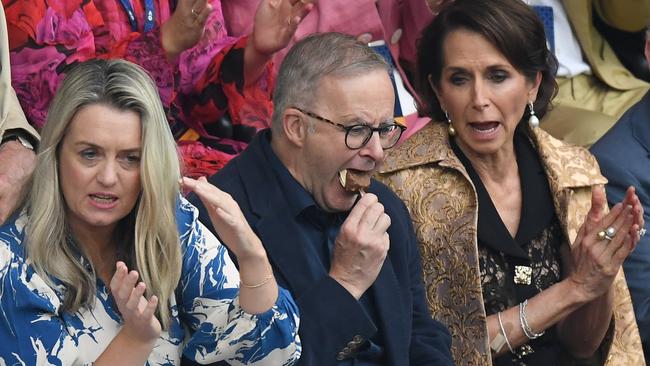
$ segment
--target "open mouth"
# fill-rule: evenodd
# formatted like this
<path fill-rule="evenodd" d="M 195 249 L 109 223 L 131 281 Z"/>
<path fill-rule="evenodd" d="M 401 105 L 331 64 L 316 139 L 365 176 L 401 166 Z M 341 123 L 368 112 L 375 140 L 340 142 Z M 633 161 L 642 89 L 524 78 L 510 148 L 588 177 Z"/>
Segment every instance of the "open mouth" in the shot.
<path fill-rule="evenodd" d="M 370 184 L 370 176 L 369 172 L 353 169 L 344 169 L 339 172 L 339 181 L 341 185 L 346 191 L 355 193 L 362 192 L 366 191 Z"/>
<path fill-rule="evenodd" d="M 90 194 L 90 196 L 92 200 L 101 204 L 109 204 L 115 202 L 117 199 L 117 197 L 111 195 L 95 194 Z"/>
<path fill-rule="evenodd" d="M 499 122 L 481 122 L 479 123 L 469 123 L 470 127 L 475 131 L 479 133 L 485 133 L 485 134 L 493 132 L 498 128 L 499 124 Z"/>

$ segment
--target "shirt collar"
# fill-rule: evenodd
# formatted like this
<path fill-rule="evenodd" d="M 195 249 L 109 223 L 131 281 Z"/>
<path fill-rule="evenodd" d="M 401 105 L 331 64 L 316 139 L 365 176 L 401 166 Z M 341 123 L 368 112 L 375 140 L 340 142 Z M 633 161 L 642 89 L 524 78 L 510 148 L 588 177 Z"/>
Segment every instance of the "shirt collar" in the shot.
<path fill-rule="evenodd" d="M 528 258 L 521 246 L 532 240 L 551 223 L 555 215 L 549 185 L 542 165 L 526 133 L 525 128 L 517 128 L 514 138 L 515 152 L 518 164 L 522 194 L 522 202 L 521 217 L 516 236 L 512 237 L 503 223 L 484 185 L 469 160 L 462 152 L 455 142 L 451 140 L 452 148 L 464 166 L 476 188 L 478 207 L 477 237 L 480 242 L 494 249 L 515 257 Z"/>
<path fill-rule="evenodd" d="M 292 217 L 297 217 L 305 210 L 313 206 L 320 211 L 320 209 L 309 192 L 292 176 L 286 167 L 275 153 L 271 147 L 271 141 L 272 137 L 271 130 L 268 129 L 260 132 L 261 136 L 260 141 L 261 148 L 269 163 L 272 170 L 275 174 L 280 184 L 281 191 L 285 195 Z M 266 184 L 263 181 L 259 184 Z"/>

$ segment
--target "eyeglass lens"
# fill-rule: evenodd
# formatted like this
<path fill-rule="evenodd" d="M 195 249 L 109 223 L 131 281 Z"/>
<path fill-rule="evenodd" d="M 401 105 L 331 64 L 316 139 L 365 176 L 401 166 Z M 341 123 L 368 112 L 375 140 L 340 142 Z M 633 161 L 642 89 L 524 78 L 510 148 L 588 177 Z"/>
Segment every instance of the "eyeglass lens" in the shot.
<path fill-rule="evenodd" d="M 371 138 L 375 130 L 379 133 L 380 143 L 383 149 L 387 149 L 393 147 L 397 142 L 403 130 L 396 125 L 390 125 L 381 127 L 374 129 L 369 126 L 363 125 L 358 125 L 348 129 L 346 136 L 346 145 L 352 149 L 362 148 Z"/>

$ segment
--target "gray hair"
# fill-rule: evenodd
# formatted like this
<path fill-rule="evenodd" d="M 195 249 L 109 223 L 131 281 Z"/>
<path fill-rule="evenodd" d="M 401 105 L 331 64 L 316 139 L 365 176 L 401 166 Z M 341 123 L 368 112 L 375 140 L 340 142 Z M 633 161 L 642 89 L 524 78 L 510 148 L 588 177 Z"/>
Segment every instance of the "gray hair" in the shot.
<path fill-rule="evenodd" d="M 140 174 L 141 188 L 140 197 L 132 212 L 119 223 L 118 228 L 126 258 L 122 258 L 131 269 L 136 269 L 145 283 L 147 296 L 156 295 L 159 299 L 157 315 L 165 329 L 171 324 L 171 311 L 168 304 L 179 280 L 182 261 L 175 215 L 175 202 L 179 194 L 180 163 L 173 138 L 155 85 L 144 69 L 127 61 L 117 60 L 95 60 L 79 64 L 67 74 L 51 104 L 43 132 L 30 192 L 26 202 L 30 218 L 26 230 L 26 252 L 37 273 L 52 285 L 52 277 L 61 281 L 66 289 L 63 310 L 73 313 L 82 308 L 94 305 L 96 276 L 94 268 L 89 273 L 80 254 L 88 259 L 82 247 L 77 245 L 68 226 L 65 209 L 66 205 L 61 189 L 58 170 L 59 148 L 76 113 L 88 105 L 100 104 L 138 113 L 142 129 Z"/>
<path fill-rule="evenodd" d="M 390 74 L 391 68 L 382 56 L 350 35 L 335 32 L 310 35 L 295 44 L 285 57 L 278 74 L 274 94 L 274 110 L 272 118 L 272 127 L 275 133 L 281 133 L 282 117 L 285 109 L 291 106 L 306 108 L 312 108 L 318 90 L 318 86 L 322 78 L 329 76 L 336 77 L 346 77 L 362 75 L 377 70 L 383 70 Z"/>

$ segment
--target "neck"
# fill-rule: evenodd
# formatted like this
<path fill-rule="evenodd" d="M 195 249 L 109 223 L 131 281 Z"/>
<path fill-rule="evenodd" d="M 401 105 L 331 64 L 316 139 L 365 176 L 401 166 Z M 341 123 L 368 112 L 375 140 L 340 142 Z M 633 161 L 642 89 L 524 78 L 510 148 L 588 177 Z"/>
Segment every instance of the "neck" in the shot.
<path fill-rule="evenodd" d="M 293 177 L 303 188 L 307 189 L 304 181 L 299 173 L 301 170 L 299 167 L 300 161 L 299 157 L 301 153 L 300 149 L 294 147 L 288 139 L 284 138 L 284 136 L 276 136 L 274 135 L 271 141 L 271 148 L 281 162 Z"/>
<path fill-rule="evenodd" d="M 458 146 L 472 164 L 472 166 L 484 183 L 491 182 L 499 184 L 507 181 L 514 176 L 518 178 L 518 167 L 514 147 L 514 143 L 512 142 L 502 149 L 492 154 L 479 154 L 465 146 L 462 142 L 457 139 Z"/>
<path fill-rule="evenodd" d="M 114 239 L 115 229 L 116 225 L 105 228 L 93 228 L 70 221 L 70 226 L 71 232 L 77 244 L 87 256 L 92 263 L 98 275 L 103 281 L 109 280 L 115 265 L 117 248 Z"/>

